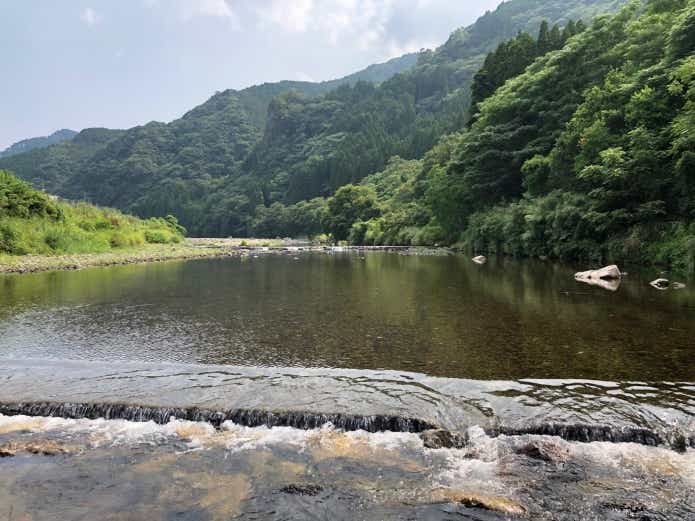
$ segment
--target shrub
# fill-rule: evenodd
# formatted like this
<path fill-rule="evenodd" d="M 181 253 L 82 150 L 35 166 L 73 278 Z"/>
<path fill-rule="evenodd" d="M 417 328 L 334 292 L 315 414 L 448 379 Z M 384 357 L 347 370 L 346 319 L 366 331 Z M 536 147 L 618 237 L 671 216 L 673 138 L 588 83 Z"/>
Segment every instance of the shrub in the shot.
<path fill-rule="evenodd" d="M 0 170 L 0 216 L 26 218 L 30 218 L 36 216 L 41 217 L 45 217 L 56 220 L 60 219 L 62 215 L 61 211 L 57 204 L 49 198 L 46 194 L 35 189 L 30 185 L 14 176 L 8 172 Z"/>
<path fill-rule="evenodd" d="M 24 253 L 22 246 L 21 248 L 19 232 L 9 223 L 0 223 L 0 252 L 3 252 L 11 254 L 20 254 Z"/>
<path fill-rule="evenodd" d="M 110 246 L 113 248 L 119 248 L 124 247 L 129 245 L 128 238 L 122 233 L 118 232 L 111 235 L 109 239 Z"/>
<path fill-rule="evenodd" d="M 167 244 L 173 242 L 172 235 L 162 230 L 146 230 L 145 233 L 145 239 L 148 243 L 155 244 Z"/>
<path fill-rule="evenodd" d="M 46 245 L 53 250 L 57 250 L 61 247 L 62 238 L 60 233 L 58 230 L 51 228 L 44 233 L 43 239 Z"/>

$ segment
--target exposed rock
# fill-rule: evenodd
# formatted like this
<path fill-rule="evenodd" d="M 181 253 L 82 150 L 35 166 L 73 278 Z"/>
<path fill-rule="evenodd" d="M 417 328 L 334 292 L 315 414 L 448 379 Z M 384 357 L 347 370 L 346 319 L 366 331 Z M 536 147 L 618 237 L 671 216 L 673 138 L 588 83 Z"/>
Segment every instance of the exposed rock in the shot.
<path fill-rule="evenodd" d="M 469 508 L 478 508 L 491 511 L 499 512 L 510 515 L 524 515 L 527 509 L 522 505 L 512 500 L 503 497 L 495 496 L 491 496 L 447 489 L 434 490 L 433 497 L 434 502 L 446 502 L 459 503 Z"/>
<path fill-rule="evenodd" d="M 665 290 L 669 288 L 670 284 L 670 280 L 663 278 L 658 278 L 650 283 L 650 285 L 657 289 L 661 290 Z"/>
<path fill-rule="evenodd" d="M 583 272 L 579 272 L 575 274 L 575 280 L 591 285 L 600 287 L 607 290 L 615 291 L 619 288 L 622 274 L 617 265 L 612 265 L 596 270 L 591 270 Z"/>
<path fill-rule="evenodd" d="M 73 450 L 66 446 L 50 440 L 41 440 L 37 441 L 15 441 L 6 443 L 0 446 L 0 457 L 12 457 L 19 453 L 27 453 L 37 455 L 53 456 L 73 452 Z"/>
<path fill-rule="evenodd" d="M 486 263 L 487 262 L 487 258 L 485 256 L 481 255 L 479 256 L 477 256 L 472 259 L 473 262 L 479 265 L 482 265 Z"/>
<path fill-rule="evenodd" d="M 314 484 L 290 484 L 280 489 L 280 492 L 293 495 L 298 495 L 315 496 L 319 494 L 323 490 L 322 486 Z"/>
<path fill-rule="evenodd" d="M 425 448 L 433 449 L 450 448 L 460 449 L 466 447 L 468 440 L 466 435 L 461 433 L 453 433 L 450 431 L 442 429 L 424 431 L 420 435 L 420 437 L 423 441 Z"/>
<path fill-rule="evenodd" d="M 623 276 L 617 265 L 612 265 L 596 270 L 592 270 L 581 272 L 575 274 L 575 279 L 583 281 L 586 280 L 619 280 Z"/>
<path fill-rule="evenodd" d="M 569 459 L 569 449 L 563 444 L 555 440 L 534 440 L 516 448 L 515 451 L 517 454 L 521 454 L 533 459 L 555 463 L 564 462 Z"/>

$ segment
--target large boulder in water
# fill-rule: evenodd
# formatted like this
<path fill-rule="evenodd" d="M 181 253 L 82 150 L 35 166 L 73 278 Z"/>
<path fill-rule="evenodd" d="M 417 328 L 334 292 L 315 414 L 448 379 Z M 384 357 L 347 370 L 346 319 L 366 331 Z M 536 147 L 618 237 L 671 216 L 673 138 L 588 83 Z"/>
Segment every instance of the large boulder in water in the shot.
<path fill-rule="evenodd" d="M 608 290 L 615 291 L 619 288 L 622 274 L 617 265 L 611 265 L 595 270 L 591 270 L 583 272 L 579 272 L 575 274 L 574 278 L 578 281 L 592 285 L 601 287 Z"/>

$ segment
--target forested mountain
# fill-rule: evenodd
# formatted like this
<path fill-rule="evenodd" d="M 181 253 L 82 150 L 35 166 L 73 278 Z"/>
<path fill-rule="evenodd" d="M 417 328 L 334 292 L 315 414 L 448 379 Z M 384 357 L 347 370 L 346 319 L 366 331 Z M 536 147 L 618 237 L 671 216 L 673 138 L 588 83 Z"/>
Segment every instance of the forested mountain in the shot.
<path fill-rule="evenodd" d="M 22 140 L 12 145 L 0 152 L 0 158 L 23 153 L 38 148 L 43 148 L 72 139 L 77 133 L 76 131 L 65 129 L 61 129 L 48 136 L 36 137 Z"/>
<path fill-rule="evenodd" d="M 244 179 L 234 180 L 228 189 L 230 194 L 239 194 L 238 183 L 243 182 L 245 186 L 252 180 L 260 189 L 251 205 L 262 204 L 266 207 L 276 202 L 289 204 L 319 196 L 327 196 L 343 185 L 356 182 L 384 167 L 390 157 L 419 158 L 443 135 L 463 128 L 470 117 L 471 85 L 487 54 L 509 35 L 531 26 L 538 33 L 545 12 L 549 23 L 559 32 L 570 20 L 589 19 L 597 12 L 613 10 L 620 2 L 562 0 L 553 2 L 541 2 L 537 0 L 513 0 L 502 4 L 496 11 L 487 13 L 470 27 L 456 31 L 442 47 L 420 55 L 417 66 L 406 73 L 397 75 L 377 87 L 361 84 L 337 89 L 324 96 L 310 99 L 292 93 L 275 99 L 269 111 L 264 138 L 255 148 L 242 169 Z"/>
<path fill-rule="evenodd" d="M 71 142 L 1 160 L 0 166 L 67 198 L 82 198 L 131 211 L 143 216 L 174 214 L 196 235 L 243 235 L 253 232 L 273 207 L 290 213 L 314 229 L 317 203 L 308 206 L 310 215 L 302 215 L 293 203 L 331 195 L 340 186 L 358 181 L 384 168 L 390 157 L 418 158 L 436 144 L 442 135 L 463 129 L 469 119 L 472 81 L 487 56 L 499 43 L 526 28 L 536 33 L 543 20 L 563 28 L 569 20 L 590 19 L 597 13 L 614 10 L 620 0 L 510 0 L 469 27 L 457 30 L 441 48 L 417 55 L 417 65 L 386 80 L 389 74 L 411 67 L 413 56 L 370 69 L 337 83 L 311 84 L 300 82 L 283 82 L 216 94 L 207 102 L 170 124 L 152 123 L 107 137 L 98 144 L 91 139 L 85 148 L 78 137 Z"/>
<path fill-rule="evenodd" d="M 659 262 L 695 270 L 695 0 L 651 0 L 645 5 L 634 1 L 614 16 L 598 18 L 588 29 L 569 39 L 564 46 L 535 60 L 525 71 L 505 83 L 479 104 L 479 116 L 470 128 L 444 138 L 416 164 L 392 162 L 383 174 L 365 181 L 365 189 L 378 191 L 384 179 L 402 178 L 398 193 L 378 200 L 381 217 L 353 222 L 349 238 L 357 243 L 462 241 L 470 250 L 571 259 Z"/>
<path fill-rule="evenodd" d="M 308 97 L 320 95 L 342 85 L 350 85 L 358 81 L 381 82 L 395 74 L 411 68 L 417 62 L 417 54 L 408 54 L 384 63 L 372 65 L 363 70 L 340 79 L 317 83 L 293 81 L 268 83 L 239 91 L 231 90 L 217 93 L 204 103 L 169 124 L 154 122 L 127 130 L 86 129 L 71 140 L 49 148 L 26 148 L 26 153 L 0 159 L 2 167 L 51 192 L 70 199 L 84 199 L 136 212 L 149 217 L 176 212 L 191 224 L 205 218 L 200 216 L 206 198 L 218 188 L 222 179 L 238 173 L 240 165 L 263 134 L 268 106 L 273 98 L 284 92 L 299 92 Z"/>

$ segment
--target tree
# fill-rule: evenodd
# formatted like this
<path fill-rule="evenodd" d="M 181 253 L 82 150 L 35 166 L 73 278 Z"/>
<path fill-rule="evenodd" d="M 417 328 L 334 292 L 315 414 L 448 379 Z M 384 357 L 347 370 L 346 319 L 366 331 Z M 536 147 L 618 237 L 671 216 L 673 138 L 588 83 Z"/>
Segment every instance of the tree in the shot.
<path fill-rule="evenodd" d="M 550 36 L 550 31 L 548 22 L 545 20 L 543 20 L 540 26 L 537 42 L 539 54 L 542 55 L 549 51 L 551 47 Z"/>
<path fill-rule="evenodd" d="M 380 214 L 375 191 L 371 187 L 350 185 L 345 185 L 338 190 L 333 197 L 328 200 L 328 211 L 322 221 L 325 231 L 333 236 L 334 240 L 339 241 L 347 240 L 353 224 L 359 221 L 367 221 L 376 217 Z"/>

